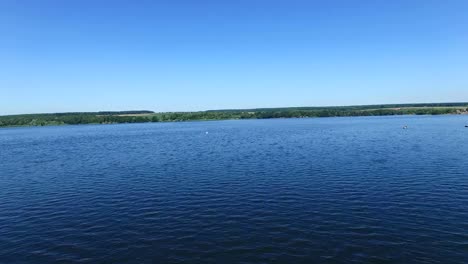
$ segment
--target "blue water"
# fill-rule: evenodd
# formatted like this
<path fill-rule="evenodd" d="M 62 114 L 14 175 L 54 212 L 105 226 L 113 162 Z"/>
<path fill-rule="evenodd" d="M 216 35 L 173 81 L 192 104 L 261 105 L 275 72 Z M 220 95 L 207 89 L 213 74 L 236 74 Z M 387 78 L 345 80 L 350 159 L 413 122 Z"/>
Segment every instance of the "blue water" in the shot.
<path fill-rule="evenodd" d="M 429 263 L 468 263 L 468 127 L 468 116 L 409 116 L 405 117 L 372 117 L 293 119 L 75 126 L 0 129 L 0 263 Z"/>

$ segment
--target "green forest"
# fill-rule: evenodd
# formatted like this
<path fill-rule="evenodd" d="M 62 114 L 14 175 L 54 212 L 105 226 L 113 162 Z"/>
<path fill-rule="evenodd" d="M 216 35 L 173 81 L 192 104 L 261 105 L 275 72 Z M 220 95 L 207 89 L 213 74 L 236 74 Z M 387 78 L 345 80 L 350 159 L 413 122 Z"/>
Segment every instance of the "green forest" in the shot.
<path fill-rule="evenodd" d="M 157 113 L 150 111 L 116 111 L 94 112 L 55 113 L 47 114 L 31 114 L 0 116 L 0 127 L 25 126 L 73 125 L 84 124 L 104 124 L 127 123 L 162 122 L 208 120 L 243 119 L 293 118 L 330 117 L 364 116 L 405 115 L 430 115 L 453 114 L 468 114 L 468 103 L 434 103 L 432 104 L 404 104 L 382 105 L 348 106 L 326 107 L 300 107 L 278 108 L 238 109 L 214 110 L 191 112 L 171 112 Z"/>

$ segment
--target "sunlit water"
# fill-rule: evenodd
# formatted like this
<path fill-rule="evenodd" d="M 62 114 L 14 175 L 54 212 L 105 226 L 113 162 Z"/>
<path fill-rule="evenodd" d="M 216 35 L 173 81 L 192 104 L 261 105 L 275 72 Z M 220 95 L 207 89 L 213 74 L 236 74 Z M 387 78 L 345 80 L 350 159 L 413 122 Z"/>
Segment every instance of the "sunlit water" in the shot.
<path fill-rule="evenodd" d="M 413 116 L 409 117 L 378 117 L 291 119 L 76 126 L 0 129 L 0 263 L 468 263 L 468 127 L 468 116 Z"/>

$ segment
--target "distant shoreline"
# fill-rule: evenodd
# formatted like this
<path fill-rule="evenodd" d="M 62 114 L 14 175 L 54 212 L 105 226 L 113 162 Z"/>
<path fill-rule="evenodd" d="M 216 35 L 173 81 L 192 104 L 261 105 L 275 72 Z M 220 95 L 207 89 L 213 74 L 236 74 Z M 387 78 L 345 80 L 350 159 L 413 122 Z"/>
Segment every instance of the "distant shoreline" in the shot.
<path fill-rule="evenodd" d="M 321 107 L 299 107 L 277 108 L 239 109 L 217 110 L 213 110 L 194 112 L 171 112 L 157 113 L 145 110 L 127 111 L 83 112 L 64 113 L 32 114 L 0 116 L 0 127 L 50 126 L 65 125 L 94 124 L 144 123 L 155 122 L 211 121 L 220 120 L 255 119 L 290 118 L 340 117 L 377 116 L 406 115 L 464 115 L 468 114 L 468 103 L 432 103 L 430 104 L 403 104 L 381 105 L 343 106 Z"/>

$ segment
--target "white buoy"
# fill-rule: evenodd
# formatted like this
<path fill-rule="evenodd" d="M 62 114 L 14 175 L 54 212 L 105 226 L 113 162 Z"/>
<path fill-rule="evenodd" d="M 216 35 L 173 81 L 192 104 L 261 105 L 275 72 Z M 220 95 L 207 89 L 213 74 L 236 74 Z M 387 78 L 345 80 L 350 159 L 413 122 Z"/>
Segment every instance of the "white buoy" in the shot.
<path fill-rule="evenodd" d="M 206 131 L 205 134 L 208 134 L 208 131 Z"/>

